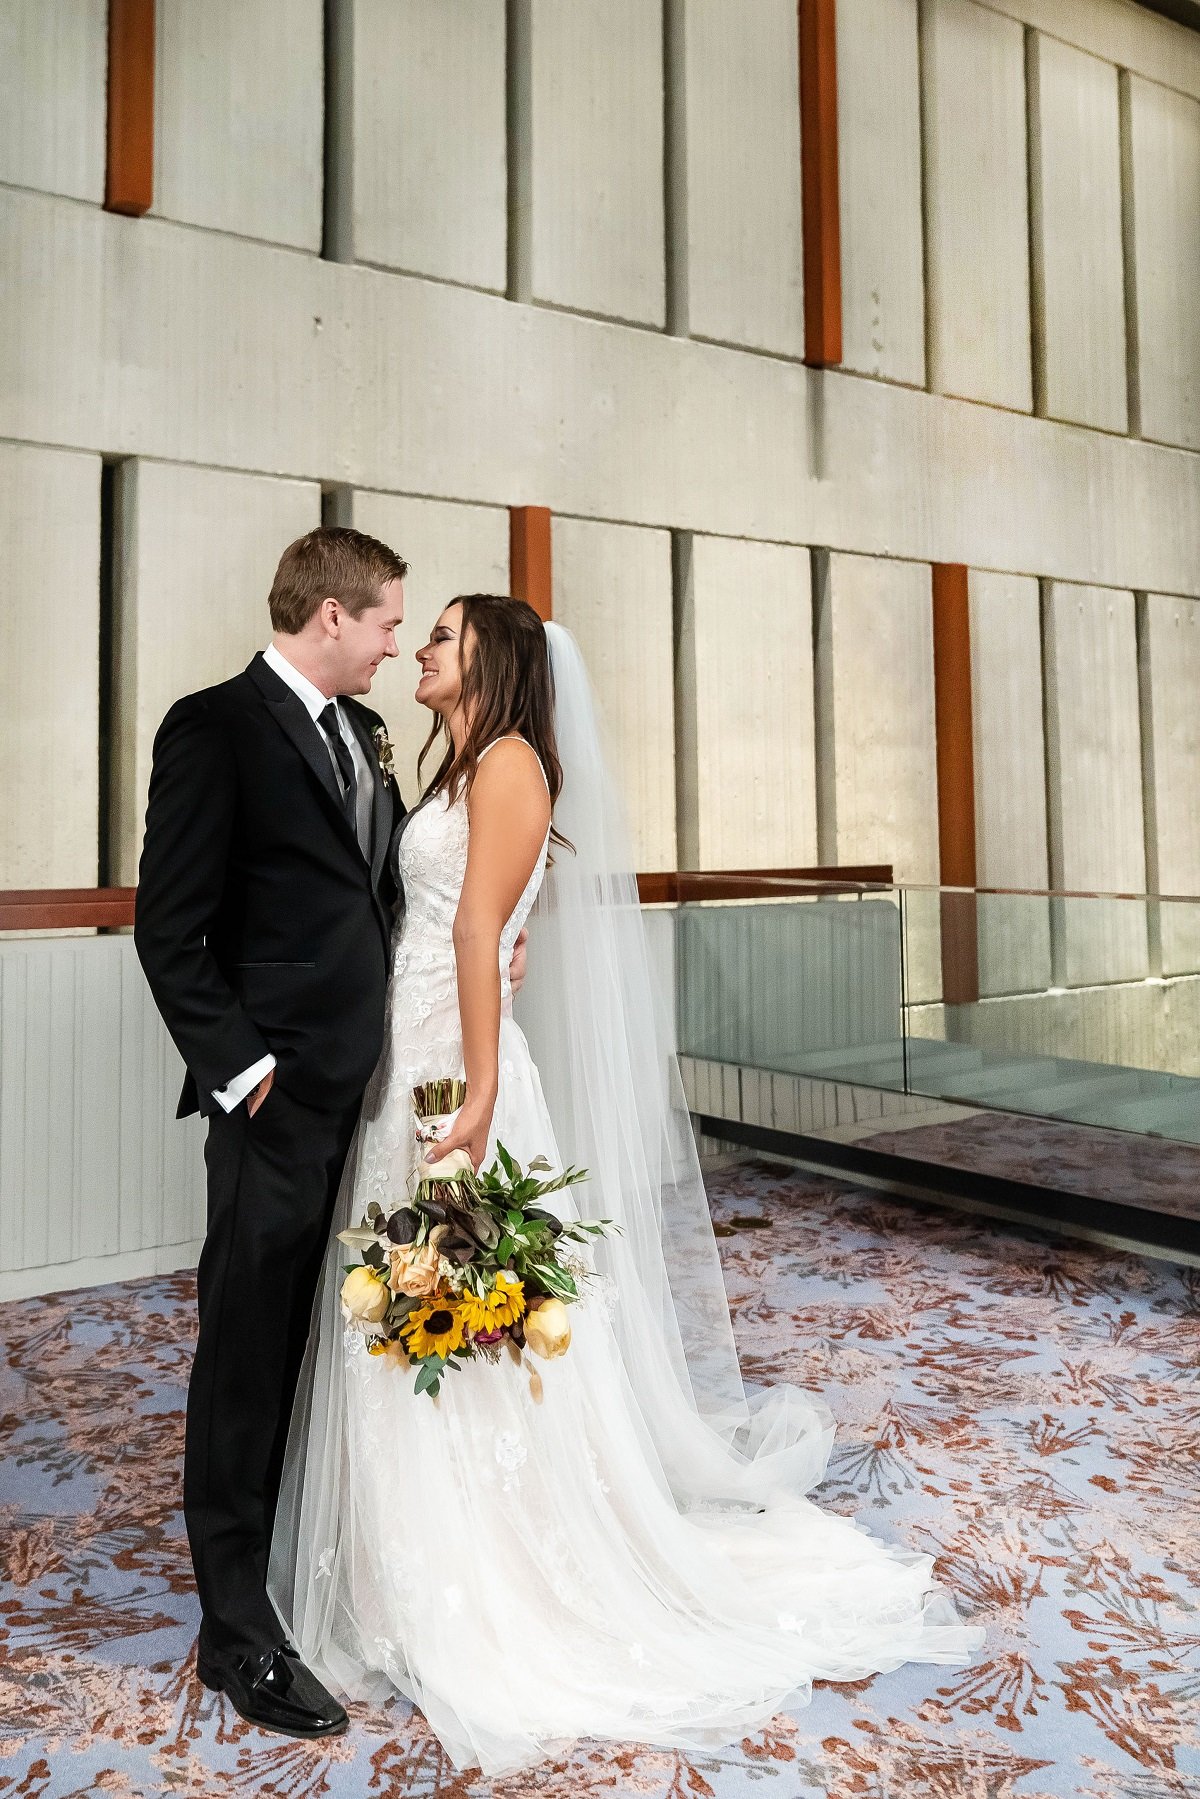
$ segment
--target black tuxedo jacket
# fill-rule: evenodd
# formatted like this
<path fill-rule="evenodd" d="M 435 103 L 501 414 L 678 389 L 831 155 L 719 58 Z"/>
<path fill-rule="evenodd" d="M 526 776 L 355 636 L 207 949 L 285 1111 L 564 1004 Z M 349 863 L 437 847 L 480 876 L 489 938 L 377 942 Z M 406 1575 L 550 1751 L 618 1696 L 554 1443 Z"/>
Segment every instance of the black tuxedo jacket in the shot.
<path fill-rule="evenodd" d="M 328 747 L 304 705 L 258 654 L 245 672 L 228 681 L 177 701 L 167 713 L 155 740 L 136 908 L 134 942 L 153 995 L 188 1070 L 177 1115 L 217 1110 L 214 1093 L 269 1052 L 275 1055 L 279 1085 L 307 1104 L 330 1110 L 356 1102 L 380 1056 L 395 891 L 388 846 L 405 811 L 394 782 L 384 780 L 371 734 L 383 720 L 352 698 L 340 701 L 363 746 L 374 781 L 371 856 L 368 862 L 344 813 Z"/>

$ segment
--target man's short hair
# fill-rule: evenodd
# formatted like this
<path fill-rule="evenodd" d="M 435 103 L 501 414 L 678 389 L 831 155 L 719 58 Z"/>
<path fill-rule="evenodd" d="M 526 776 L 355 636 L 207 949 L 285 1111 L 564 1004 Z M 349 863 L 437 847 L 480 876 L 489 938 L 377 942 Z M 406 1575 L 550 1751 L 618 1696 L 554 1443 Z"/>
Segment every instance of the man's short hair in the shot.
<path fill-rule="evenodd" d="M 409 565 L 386 544 L 350 527 L 320 526 L 288 545 L 280 559 L 268 601 L 273 630 L 291 636 L 302 631 L 327 596 L 336 599 L 354 618 L 379 603 L 382 586 L 407 574 Z"/>

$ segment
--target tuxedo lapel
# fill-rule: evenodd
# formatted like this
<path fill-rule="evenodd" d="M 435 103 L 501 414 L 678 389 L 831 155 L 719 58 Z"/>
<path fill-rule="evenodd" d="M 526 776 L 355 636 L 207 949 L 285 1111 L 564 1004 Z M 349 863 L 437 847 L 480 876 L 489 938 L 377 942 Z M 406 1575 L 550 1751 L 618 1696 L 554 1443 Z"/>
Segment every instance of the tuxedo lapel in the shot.
<path fill-rule="evenodd" d="M 259 653 L 251 663 L 247 672 L 265 698 L 276 722 L 291 741 L 313 774 L 326 797 L 343 838 L 361 855 L 357 837 L 347 820 L 329 752 L 322 740 L 320 732 L 300 698 L 273 672 Z"/>
<path fill-rule="evenodd" d="M 378 888 L 391 835 L 393 815 L 393 797 L 384 779 L 377 750 L 367 720 L 353 701 L 343 702 L 348 717 L 362 748 L 373 781 L 371 878 L 373 887 Z"/>

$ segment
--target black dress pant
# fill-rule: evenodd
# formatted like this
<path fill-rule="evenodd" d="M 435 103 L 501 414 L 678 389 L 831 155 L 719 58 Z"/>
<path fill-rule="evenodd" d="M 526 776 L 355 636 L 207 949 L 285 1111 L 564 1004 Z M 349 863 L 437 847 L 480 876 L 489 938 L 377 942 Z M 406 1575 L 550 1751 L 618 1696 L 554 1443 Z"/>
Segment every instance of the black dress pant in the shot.
<path fill-rule="evenodd" d="M 201 1648 L 208 1655 L 231 1655 L 274 1647 L 284 1635 L 264 1586 L 291 1411 L 337 1191 L 361 1101 L 338 1111 L 321 1111 L 300 1103 L 276 1083 L 252 1119 L 244 1104 L 211 1117 L 205 1155 L 208 1174 L 208 1229 L 198 1268 L 198 1338 L 187 1398 L 184 1479 L 185 1520 L 202 1611 Z"/>

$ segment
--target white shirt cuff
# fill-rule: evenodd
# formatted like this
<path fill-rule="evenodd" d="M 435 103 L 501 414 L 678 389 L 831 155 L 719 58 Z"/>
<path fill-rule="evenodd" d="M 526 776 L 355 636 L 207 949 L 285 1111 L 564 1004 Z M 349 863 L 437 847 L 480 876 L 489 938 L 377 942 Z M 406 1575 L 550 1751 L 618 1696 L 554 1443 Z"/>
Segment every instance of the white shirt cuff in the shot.
<path fill-rule="evenodd" d="M 224 1110 L 229 1113 L 248 1096 L 270 1070 L 276 1066 L 276 1057 L 268 1054 L 236 1077 L 221 1090 L 213 1090 L 213 1095 Z"/>

